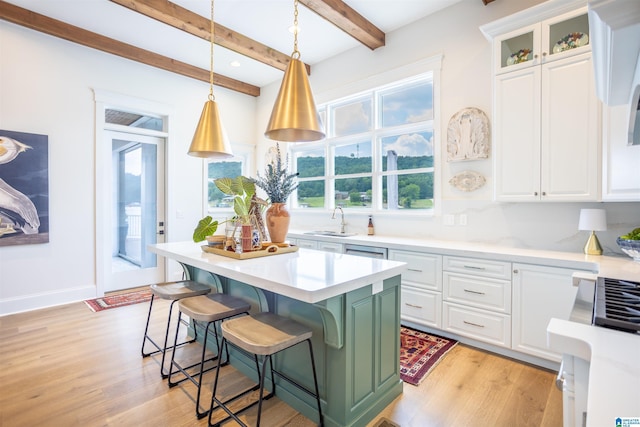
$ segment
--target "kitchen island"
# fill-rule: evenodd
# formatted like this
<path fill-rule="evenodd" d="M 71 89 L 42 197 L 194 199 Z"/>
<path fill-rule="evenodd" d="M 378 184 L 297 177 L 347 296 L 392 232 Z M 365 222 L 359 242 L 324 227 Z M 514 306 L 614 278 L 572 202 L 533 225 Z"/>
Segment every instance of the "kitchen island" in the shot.
<path fill-rule="evenodd" d="M 239 260 L 203 252 L 199 244 L 188 242 L 154 244 L 147 247 L 150 251 L 178 262 L 182 265 L 188 278 L 209 284 L 219 291 L 243 298 L 252 304 L 251 312 L 268 311 L 292 318 L 313 329 L 313 343 L 325 426 L 349 426 L 364 425 L 371 420 L 402 392 L 399 362 L 400 338 L 400 275 L 405 269 L 405 263 L 304 249 L 295 252 L 251 259 Z M 306 352 L 293 350 L 278 355 L 276 365 L 305 386 L 312 387 L 312 376 Z M 314 421 L 317 417 L 314 400 L 285 382 L 278 382 L 277 396 Z M 253 361 L 242 354 L 234 353 L 230 359 L 233 366 L 256 379 Z"/>

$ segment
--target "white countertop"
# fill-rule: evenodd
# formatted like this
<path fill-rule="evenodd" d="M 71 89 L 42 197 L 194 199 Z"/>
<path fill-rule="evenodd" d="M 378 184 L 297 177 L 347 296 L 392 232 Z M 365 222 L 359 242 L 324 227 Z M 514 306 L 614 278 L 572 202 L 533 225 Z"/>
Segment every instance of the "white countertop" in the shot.
<path fill-rule="evenodd" d="M 601 276 L 634 281 L 640 281 L 640 263 L 634 261 L 626 255 L 616 256 L 598 256 L 567 252 L 518 248 L 479 243 L 403 237 L 357 235 L 346 237 L 334 237 L 305 234 L 304 230 L 291 230 L 287 236 L 294 238 L 335 242 L 339 243 L 386 247 L 390 249 L 411 250 L 456 256 L 479 257 L 485 259 L 535 264 L 556 267 L 571 268 Z"/>
<path fill-rule="evenodd" d="M 333 253 L 301 248 L 296 252 L 257 258 L 240 260 L 202 252 L 201 245 L 189 241 L 149 245 L 147 249 L 157 254 L 200 269 L 249 284 L 256 287 L 309 303 L 314 303 L 373 284 L 374 292 L 382 289 L 382 280 L 402 274 L 406 268 L 406 263 L 394 261 L 359 257 L 351 255 Z"/>
<path fill-rule="evenodd" d="M 587 426 L 599 427 L 604 426 L 614 426 L 616 417 L 640 417 L 640 335 L 557 319 L 552 319 L 548 326 L 548 342 L 551 349 L 579 357 L 590 362 L 587 410 Z"/>

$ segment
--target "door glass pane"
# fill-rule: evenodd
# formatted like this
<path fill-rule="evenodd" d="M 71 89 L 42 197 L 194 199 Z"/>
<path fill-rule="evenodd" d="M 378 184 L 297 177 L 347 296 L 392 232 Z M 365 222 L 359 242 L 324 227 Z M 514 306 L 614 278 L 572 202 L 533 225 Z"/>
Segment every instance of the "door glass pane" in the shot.
<path fill-rule="evenodd" d="M 501 53 L 500 51 L 501 59 L 501 67 L 509 66 L 533 60 L 533 45 L 534 35 L 533 30 L 524 34 L 501 41 Z"/>
<path fill-rule="evenodd" d="M 155 117 L 151 116 L 112 109 L 105 109 L 105 122 L 107 123 L 138 128 L 150 129 L 152 130 L 163 131 L 163 119 L 159 117 Z"/>
<path fill-rule="evenodd" d="M 548 52 L 552 55 L 589 44 L 589 31 L 588 14 L 583 14 L 567 20 L 550 25 L 549 30 L 549 41 Z"/>
<path fill-rule="evenodd" d="M 113 271 L 118 271 L 157 267 L 157 256 L 145 250 L 146 246 L 157 242 L 157 145 L 114 139 L 112 145 L 114 164 L 114 201 L 113 205 L 115 210 L 114 241 L 112 252 L 113 258 L 112 267 Z"/>

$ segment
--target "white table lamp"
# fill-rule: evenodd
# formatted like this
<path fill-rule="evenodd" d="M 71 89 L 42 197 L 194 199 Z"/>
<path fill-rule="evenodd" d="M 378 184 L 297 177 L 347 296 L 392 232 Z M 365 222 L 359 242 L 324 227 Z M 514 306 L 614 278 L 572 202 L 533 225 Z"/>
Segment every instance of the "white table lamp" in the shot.
<path fill-rule="evenodd" d="M 581 209 L 579 221 L 579 230 L 584 230 L 591 231 L 590 236 L 584 248 L 584 253 L 590 255 L 602 255 L 602 248 L 594 231 L 603 231 L 607 229 L 606 218 L 606 211 L 603 209 Z"/>

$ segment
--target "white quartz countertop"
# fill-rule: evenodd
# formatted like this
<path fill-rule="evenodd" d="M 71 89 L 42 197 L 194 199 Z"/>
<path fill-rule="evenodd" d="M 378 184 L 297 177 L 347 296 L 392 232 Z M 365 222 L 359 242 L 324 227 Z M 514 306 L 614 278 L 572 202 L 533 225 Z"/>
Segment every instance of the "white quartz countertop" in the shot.
<path fill-rule="evenodd" d="M 383 280 L 402 274 L 406 268 L 406 264 L 402 262 L 361 257 L 300 248 L 297 252 L 281 254 L 257 258 L 240 260 L 203 252 L 200 244 L 189 242 L 175 242 L 149 245 L 148 249 L 154 253 L 200 269 L 249 284 L 255 287 L 309 303 L 315 303 L 373 284 L 374 292 L 381 290 Z"/>
<path fill-rule="evenodd" d="M 631 417 L 640 418 L 640 335 L 557 319 L 551 319 L 547 329 L 549 346 L 553 351 L 574 355 L 590 362 L 587 410 L 587 426 L 599 427 L 604 426 L 614 426 L 616 417 Z"/>
<path fill-rule="evenodd" d="M 347 237 L 337 237 L 313 235 L 307 234 L 302 230 L 291 230 L 287 236 L 293 238 L 335 242 L 339 243 L 383 247 L 391 249 L 410 250 L 454 256 L 476 257 L 485 259 L 534 264 L 556 267 L 571 268 L 594 274 L 584 277 L 593 277 L 600 276 L 626 280 L 640 281 L 640 263 L 634 261 L 626 255 L 614 256 L 595 256 L 578 253 L 532 249 L 518 248 L 480 243 L 405 237 L 356 235 Z"/>

